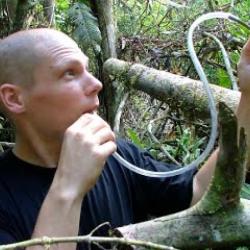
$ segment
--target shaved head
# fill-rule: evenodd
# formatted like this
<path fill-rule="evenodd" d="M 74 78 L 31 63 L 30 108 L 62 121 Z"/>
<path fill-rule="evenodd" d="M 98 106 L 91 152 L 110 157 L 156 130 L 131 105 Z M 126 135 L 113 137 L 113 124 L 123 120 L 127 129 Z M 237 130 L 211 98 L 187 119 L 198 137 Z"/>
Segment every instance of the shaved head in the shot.
<path fill-rule="evenodd" d="M 37 69 L 41 63 L 49 54 L 49 49 L 52 45 L 57 44 L 74 43 L 73 40 L 66 35 L 61 32 L 51 29 L 34 29 L 30 30 L 22 31 L 12 34 L 4 39 L 0 40 L 0 85 L 4 83 L 8 83 L 17 84 L 25 86 L 29 86 L 33 84 L 33 77 L 35 69 Z"/>

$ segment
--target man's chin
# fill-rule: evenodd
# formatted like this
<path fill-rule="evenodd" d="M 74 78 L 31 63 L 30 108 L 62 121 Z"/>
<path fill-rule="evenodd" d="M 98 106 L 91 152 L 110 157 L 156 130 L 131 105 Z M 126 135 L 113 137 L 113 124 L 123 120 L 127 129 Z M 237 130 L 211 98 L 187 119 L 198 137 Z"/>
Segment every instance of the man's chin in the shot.
<path fill-rule="evenodd" d="M 82 115 L 87 114 L 97 114 L 97 110 L 90 110 L 92 111 L 87 111 L 83 113 L 82 114 Z"/>

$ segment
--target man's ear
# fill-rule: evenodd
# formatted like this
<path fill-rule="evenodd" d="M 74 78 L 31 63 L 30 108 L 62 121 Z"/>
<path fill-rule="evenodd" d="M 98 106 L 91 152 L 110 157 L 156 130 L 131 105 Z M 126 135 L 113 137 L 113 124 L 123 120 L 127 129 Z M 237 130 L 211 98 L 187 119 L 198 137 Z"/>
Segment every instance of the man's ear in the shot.
<path fill-rule="evenodd" d="M 5 83 L 0 86 L 0 95 L 1 101 L 5 107 L 9 112 L 18 114 L 22 113 L 25 109 L 25 106 L 23 98 L 23 92 L 22 92 L 20 87 L 14 84 L 6 83 Z"/>

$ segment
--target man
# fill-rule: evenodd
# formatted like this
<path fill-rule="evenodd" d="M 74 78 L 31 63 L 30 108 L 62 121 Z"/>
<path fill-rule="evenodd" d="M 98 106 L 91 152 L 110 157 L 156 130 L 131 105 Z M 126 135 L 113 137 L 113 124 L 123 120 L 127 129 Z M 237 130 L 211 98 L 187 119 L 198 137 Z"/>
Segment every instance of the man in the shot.
<path fill-rule="evenodd" d="M 250 143 L 250 125 L 249 127 L 250 121 L 250 38 L 243 48 L 238 66 L 239 88 L 240 86 L 241 96 L 240 101 L 238 106 L 237 115 L 239 125 L 237 126 L 241 127 L 244 127 L 245 132 L 247 136 L 247 144 L 249 147 Z M 246 181 L 249 185 L 250 181 L 250 150 L 248 150 L 247 153 L 247 163 L 246 168 L 247 170 Z"/>
<path fill-rule="evenodd" d="M 191 171 L 179 176 L 159 179 L 140 176 L 124 168 L 111 156 L 116 150 L 127 160 L 141 167 L 156 171 L 166 170 L 165 165 L 152 159 L 146 152 L 142 152 L 133 145 L 123 141 L 115 141 L 115 137 L 108 124 L 95 114 L 99 104 L 97 96 L 102 87 L 101 83 L 88 72 L 88 58 L 81 52 L 76 43 L 63 33 L 49 29 L 36 29 L 16 33 L 2 40 L 0 44 L 0 87 L 1 109 L 6 114 L 16 127 L 16 143 L 14 149 L 3 154 L 0 159 L 0 244 L 4 244 L 42 236 L 74 236 L 78 234 L 84 235 L 88 233 L 101 223 L 108 221 L 114 227 L 146 220 L 148 213 L 158 216 L 182 210 L 196 203 L 202 196 L 212 176 L 217 156 L 217 151 L 212 155 L 209 160 L 196 175 Z M 51 249 L 76 249 L 76 244 L 61 244 Z M 26 248 L 29 249 L 40 249 L 40 246 Z M 83 249 L 85 245 L 79 245 L 78 249 Z M 106 234 L 101 230 L 98 234 Z"/>

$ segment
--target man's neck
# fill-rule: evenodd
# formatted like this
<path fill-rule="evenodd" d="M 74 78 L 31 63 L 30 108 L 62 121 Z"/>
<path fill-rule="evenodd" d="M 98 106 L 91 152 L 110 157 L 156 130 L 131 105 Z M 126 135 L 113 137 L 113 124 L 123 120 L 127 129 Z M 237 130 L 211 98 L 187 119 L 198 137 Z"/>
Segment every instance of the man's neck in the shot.
<path fill-rule="evenodd" d="M 56 143 L 50 139 L 46 140 L 45 140 L 36 134 L 32 134 L 32 136 L 19 136 L 17 132 L 16 138 L 16 142 L 13 151 L 16 156 L 23 160 L 32 164 L 47 167 L 49 168 L 53 168 L 57 166 L 60 155 L 61 143 Z"/>

